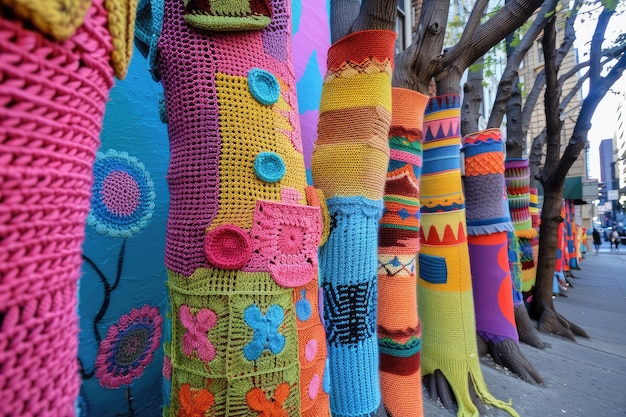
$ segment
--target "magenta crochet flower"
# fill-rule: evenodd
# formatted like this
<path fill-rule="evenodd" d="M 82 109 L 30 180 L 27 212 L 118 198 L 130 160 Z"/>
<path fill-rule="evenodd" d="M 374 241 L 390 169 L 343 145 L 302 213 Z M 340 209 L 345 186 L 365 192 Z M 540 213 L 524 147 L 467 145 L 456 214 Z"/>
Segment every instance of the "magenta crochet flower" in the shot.
<path fill-rule="evenodd" d="M 96 375 L 100 384 L 105 388 L 113 389 L 130 386 L 134 380 L 141 376 L 145 368 L 151 363 L 154 351 L 158 348 L 160 340 L 162 319 L 157 308 L 145 305 L 139 309 L 133 309 L 128 313 L 121 316 L 117 322 L 109 327 L 106 337 L 100 343 L 95 363 Z"/>
<path fill-rule="evenodd" d="M 216 354 L 215 348 L 207 336 L 208 331 L 217 324 L 217 317 L 216 313 L 209 309 L 205 308 L 201 309 L 194 315 L 188 306 L 184 304 L 179 308 L 179 317 L 181 322 L 187 331 L 182 337 L 181 348 L 185 355 L 192 356 L 195 350 L 199 358 L 204 362 L 208 362 L 214 359 Z"/>

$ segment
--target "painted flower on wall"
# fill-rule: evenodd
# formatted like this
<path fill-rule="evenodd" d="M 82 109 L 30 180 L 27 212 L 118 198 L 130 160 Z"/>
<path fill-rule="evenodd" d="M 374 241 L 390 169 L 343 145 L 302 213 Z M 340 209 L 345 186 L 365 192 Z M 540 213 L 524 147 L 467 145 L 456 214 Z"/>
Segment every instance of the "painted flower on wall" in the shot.
<path fill-rule="evenodd" d="M 135 379 L 141 376 L 144 370 L 151 362 L 155 351 L 159 347 L 162 329 L 162 319 L 157 308 L 145 305 L 143 307 L 134 309 L 119 318 L 118 322 L 110 326 L 106 336 L 100 343 L 95 363 L 96 369 L 95 374 L 100 384 L 105 388 L 113 389 L 130 386 Z"/>
<path fill-rule="evenodd" d="M 125 152 L 109 149 L 106 153 L 98 152 L 94 165 L 94 183 L 92 191 L 91 210 L 87 219 L 87 224 L 95 228 L 98 233 L 106 236 L 127 238 L 136 235 L 148 226 L 153 216 L 156 195 L 154 191 L 154 184 L 143 163 L 139 162 L 136 157 L 130 156 Z"/>

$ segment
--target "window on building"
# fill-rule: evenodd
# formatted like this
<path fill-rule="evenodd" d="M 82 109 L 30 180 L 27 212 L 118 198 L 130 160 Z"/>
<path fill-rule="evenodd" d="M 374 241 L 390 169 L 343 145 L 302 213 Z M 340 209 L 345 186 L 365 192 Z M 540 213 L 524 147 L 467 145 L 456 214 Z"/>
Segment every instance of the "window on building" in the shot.
<path fill-rule="evenodd" d="M 542 63 L 544 62 L 544 57 L 542 44 L 540 39 L 537 42 L 537 62 Z"/>
<path fill-rule="evenodd" d="M 409 45 L 406 45 L 404 37 L 405 26 L 411 23 L 407 21 L 406 14 L 404 8 L 404 0 L 398 0 L 397 5 L 397 10 L 395 22 L 395 31 L 397 35 L 395 49 L 396 54 L 400 52 L 405 49 Z"/>

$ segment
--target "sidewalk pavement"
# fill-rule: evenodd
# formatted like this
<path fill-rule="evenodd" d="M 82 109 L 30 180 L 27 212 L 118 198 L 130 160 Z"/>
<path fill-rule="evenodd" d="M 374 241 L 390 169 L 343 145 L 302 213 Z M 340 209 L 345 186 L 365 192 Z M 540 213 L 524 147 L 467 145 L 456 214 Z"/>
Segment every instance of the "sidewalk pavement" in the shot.
<path fill-rule="evenodd" d="M 490 391 L 496 398 L 506 401 L 511 400 L 513 407 L 521 417 L 626 417 L 626 247 L 621 247 L 619 252 L 609 250 L 607 245 L 602 245 L 599 254 L 587 253 L 581 264 L 581 270 L 573 270 L 572 286 L 567 291 L 568 297 L 557 297 L 554 301 L 557 312 L 589 333 L 590 339 L 578 337 L 576 343 L 560 337 L 540 333 L 540 338 L 551 345 L 543 351 L 521 343 L 519 349 L 541 375 L 545 381 L 543 386 L 532 385 L 523 381 L 509 371 L 498 366 L 490 358 L 480 359 L 484 378 Z M 430 401 L 424 391 L 424 417 L 451 417 L 455 414 Z M 509 416 L 504 411 L 490 407 L 486 416 Z"/>

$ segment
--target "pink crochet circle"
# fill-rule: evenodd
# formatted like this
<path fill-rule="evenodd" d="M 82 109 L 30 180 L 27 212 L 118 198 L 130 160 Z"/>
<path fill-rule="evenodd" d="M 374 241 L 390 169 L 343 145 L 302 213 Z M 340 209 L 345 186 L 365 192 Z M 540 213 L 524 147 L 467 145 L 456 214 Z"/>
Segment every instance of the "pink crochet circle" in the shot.
<path fill-rule="evenodd" d="M 312 362 L 315 358 L 317 356 L 318 348 L 318 343 L 316 339 L 312 339 L 306 344 L 305 349 L 305 357 L 308 362 Z"/>
<path fill-rule="evenodd" d="M 129 216 L 133 214 L 139 205 L 141 192 L 139 185 L 132 175 L 124 171 L 112 171 L 103 179 L 101 187 L 101 200 L 109 212 L 116 215 Z"/>
<path fill-rule="evenodd" d="M 278 245 L 282 252 L 283 253 L 288 255 L 297 254 L 301 253 L 304 249 L 305 245 L 305 241 L 304 232 L 302 228 L 292 225 L 283 225 L 282 229 L 282 233 L 279 237 L 279 241 Z"/>
<path fill-rule="evenodd" d="M 318 374 L 314 374 L 309 384 L 308 394 L 310 399 L 313 400 L 316 398 L 319 392 L 320 384 L 320 378 Z"/>
<path fill-rule="evenodd" d="M 205 252 L 208 262 L 213 266 L 221 269 L 232 270 L 241 269 L 250 260 L 252 253 L 252 242 L 247 232 L 235 225 L 222 225 L 207 233 L 205 240 Z"/>

